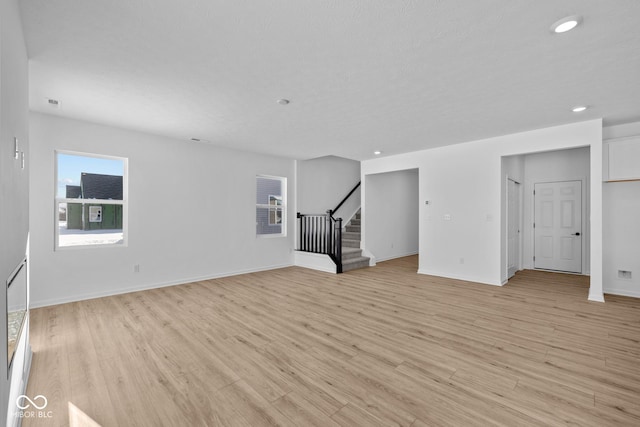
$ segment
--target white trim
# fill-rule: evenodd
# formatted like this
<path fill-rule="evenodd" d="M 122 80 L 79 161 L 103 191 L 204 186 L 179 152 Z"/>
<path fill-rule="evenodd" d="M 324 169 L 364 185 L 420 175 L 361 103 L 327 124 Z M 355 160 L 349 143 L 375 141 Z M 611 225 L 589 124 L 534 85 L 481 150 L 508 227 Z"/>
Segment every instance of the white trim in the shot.
<path fill-rule="evenodd" d="M 65 198 L 57 198 L 56 201 L 57 204 L 63 203 L 84 204 L 100 205 L 107 204 L 119 205 L 123 205 L 128 201 L 124 200 L 104 199 L 97 199 Z"/>
<path fill-rule="evenodd" d="M 67 297 L 49 299 L 41 301 L 36 301 L 31 303 L 29 308 L 37 308 L 67 303 L 93 299 L 129 293 L 172 286 L 181 285 L 202 281 L 234 276 L 245 274 L 272 270 L 294 266 L 291 262 L 286 264 L 276 265 L 261 267 L 253 269 L 248 269 L 191 278 L 180 279 L 173 281 L 151 284 L 116 289 L 100 292 L 95 292 Z"/>
<path fill-rule="evenodd" d="M 75 245 L 63 246 L 56 248 L 55 252 L 62 252 L 78 250 L 83 250 L 89 248 L 100 250 L 107 249 L 122 248 L 126 248 L 129 246 L 124 243 L 103 243 L 105 244 L 82 245 Z"/>
<path fill-rule="evenodd" d="M 590 275 L 582 273 L 576 272 L 566 271 L 560 270 L 556 270 L 540 268 L 531 268 L 533 269 L 528 269 L 531 270 L 545 272 L 560 274 L 572 275 L 579 276 L 588 276 Z"/>
<path fill-rule="evenodd" d="M 347 224 L 353 219 L 354 219 L 359 210 L 361 212 L 362 205 L 361 200 L 362 202 L 362 182 L 356 190 L 344 204 L 335 212 L 333 212 L 334 216 L 338 217 L 342 217 L 343 221 L 343 231 Z M 360 198 L 360 203 L 356 205 L 352 205 L 352 204 L 348 202 L 352 197 L 356 197 L 356 194 L 359 194 Z M 350 205 L 354 208 L 353 212 L 346 211 L 346 210 Z M 347 215 L 337 215 L 337 212 L 341 212 L 339 211 L 344 211 Z"/>
<path fill-rule="evenodd" d="M 589 257 L 590 259 L 590 276 L 589 299 L 591 300 L 604 302 L 603 283 L 603 212 L 604 208 L 603 201 L 603 150 L 602 137 L 591 142 L 590 149 L 590 158 L 589 201 L 589 222 L 583 225 L 589 225 L 590 235 Z M 600 125 L 600 136 L 602 136 L 602 128 Z"/>
<path fill-rule="evenodd" d="M 505 207 L 505 227 L 504 231 L 505 235 L 504 244 L 505 252 L 505 269 L 506 279 L 502 280 L 502 285 L 506 284 L 510 278 L 523 268 L 523 254 L 524 250 L 523 243 L 523 233 L 524 225 L 523 221 L 524 209 L 524 190 L 525 184 L 506 174 L 506 180 L 504 192 Z M 508 243 L 509 237 L 509 181 L 511 181 L 518 185 L 518 198 L 519 204 L 518 208 L 519 212 L 518 219 L 518 237 L 517 241 L 518 249 L 518 257 L 516 269 L 513 275 L 510 275 L 509 266 L 509 247 Z M 504 160 L 504 156 L 500 158 Z"/>
<path fill-rule="evenodd" d="M 589 301 L 600 302 L 604 303 L 605 302 L 604 298 L 604 294 L 598 293 L 592 294 L 590 289 L 588 299 Z"/>
<path fill-rule="evenodd" d="M 383 258 L 376 258 L 376 262 L 382 262 L 390 260 L 404 257 L 408 256 L 417 255 L 419 254 L 419 251 L 412 251 L 410 252 L 398 255 L 395 255 Z"/>
<path fill-rule="evenodd" d="M 300 251 L 294 251 L 294 265 L 319 271 L 336 274 L 336 265 L 327 254 L 319 254 Z"/>
<path fill-rule="evenodd" d="M 27 257 L 25 256 L 18 264 L 10 274 L 7 280 L 6 279 L 6 284 L 7 290 L 10 284 L 11 284 L 18 274 L 23 267 L 27 267 Z M 27 271 L 25 268 L 25 272 Z"/>
<path fill-rule="evenodd" d="M 363 241 L 361 240 L 360 244 L 360 248 L 362 251 L 362 256 L 370 258 L 369 259 L 369 266 L 372 267 L 376 266 L 377 259 L 374 254 L 373 254 L 369 251 L 363 246 Z"/>
<path fill-rule="evenodd" d="M 454 275 L 448 274 L 432 271 L 425 269 L 419 269 L 417 274 L 421 274 L 435 276 L 450 279 L 466 281 L 480 284 L 484 285 L 499 286 L 503 286 L 505 283 L 497 283 L 487 279 L 482 279 L 475 277 L 460 275 Z"/>
<path fill-rule="evenodd" d="M 77 156 L 97 158 L 99 159 L 120 160 L 125 160 L 126 158 L 119 156 L 110 155 L 97 153 L 90 153 L 77 151 L 60 149 L 56 149 L 54 154 L 61 154 Z M 56 157 L 56 166 L 57 164 L 57 155 Z M 55 177 L 57 178 L 57 173 Z M 126 174 L 126 169 L 125 172 Z M 57 184 L 57 179 L 56 181 Z"/>
<path fill-rule="evenodd" d="M 271 234 L 256 234 L 256 239 L 260 239 L 277 238 L 284 238 L 288 237 L 284 234 L 280 233 L 273 233 Z"/>
<path fill-rule="evenodd" d="M 356 211 L 352 213 L 350 217 L 348 217 L 348 219 L 343 218 L 343 224 L 342 231 L 344 232 L 346 229 L 347 224 L 349 224 L 355 217 L 358 213 L 358 211 L 361 211 L 361 206 L 359 205 Z M 361 223 L 362 225 L 362 221 L 360 218 Z M 362 231 L 362 226 L 361 229 Z"/>
<path fill-rule="evenodd" d="M 609 294 L 613 295 L 624 296 L 629 297 L 640 298 L 640 291 L 629 290 L 625 289 L 608 288 L 604 290 L 604 294 Z"/>

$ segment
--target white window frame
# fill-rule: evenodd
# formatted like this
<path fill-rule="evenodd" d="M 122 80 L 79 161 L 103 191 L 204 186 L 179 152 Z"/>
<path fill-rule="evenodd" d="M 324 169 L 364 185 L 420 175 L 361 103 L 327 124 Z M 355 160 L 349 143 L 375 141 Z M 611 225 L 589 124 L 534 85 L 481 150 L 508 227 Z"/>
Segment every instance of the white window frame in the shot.
<path fill-rule="evenodd" d="M 259 234 L 256 228 L 256 237 L 261 238 L 270 238 L 287 237 L 287 208 L 286 210 L 287 202 L 287 178 L 285 177 L 266 175 L 256 175 L 256 193 L 257 191 L 257 183 L 260 178 L 280 181 L 282 195 L 273 197 L 281 197 L 282 205 L 260 204 L 256 203 L 256 208 L 262 208 L 270 210 L 275 206 L 282 211 L 282 217 L 281 224 L 268 224 L 271 226 L 281 226 L 281 232 L 279 233 Z"/>
<path fill-rule="evenodd" d="M 54 251 L 62 251 L 93 248 L 119 248 L 128 246 L 128 177 L 129 173 L 128 166 L 128 158 L 103 154 L 61 150 L 55 150 L 54 153 L 54 241 Z M 78 203 L 79 199 L 62 197 L 58 197 L 58 154 L 123 161 L 123 196 L 122 200 L 101 199 L 83 199 L 91 201 L 85 203 L 106 205 L 105 204 L 122 205 L 122 227 L 123 239 L 122 243 L 61 246 L 59 244 L 59 207 L 61 203 L 67 204 L 67 216 L 69 212 L 68 209 L 68 203 Z"/>

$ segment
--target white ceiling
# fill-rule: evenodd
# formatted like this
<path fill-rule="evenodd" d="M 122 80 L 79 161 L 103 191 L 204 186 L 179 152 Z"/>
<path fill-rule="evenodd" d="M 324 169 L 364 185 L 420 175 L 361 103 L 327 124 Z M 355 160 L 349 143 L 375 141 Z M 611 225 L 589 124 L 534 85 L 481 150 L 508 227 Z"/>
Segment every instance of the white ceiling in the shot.
<path fill-rule="evenodd" d="M 184 139 L 201 138 L 215 145 L 298 158 L 334 155 L 360 160 L 372 158 L 374 149 L 388 155 L 601 117 L 607 125 L 640 120 L 640 1 L 636 0 L 277 0 L 273 1 L 245 0 L 107 0 L 20 0 L 30 60 L 30 101 L 32 110 Z M 549 25 L 566 15 L 581 14 L 584 23 L 573 31 L 559 35 L 550 33 Z M 57 111 L 46 105 L 45 98 L 57 98 L 62 105 Z M 587 104 L 592 108 L 581 114 L 571 113 L 571 106 Z M 279 97 L 292 100 L 286 107 L 275 103 Z"/>

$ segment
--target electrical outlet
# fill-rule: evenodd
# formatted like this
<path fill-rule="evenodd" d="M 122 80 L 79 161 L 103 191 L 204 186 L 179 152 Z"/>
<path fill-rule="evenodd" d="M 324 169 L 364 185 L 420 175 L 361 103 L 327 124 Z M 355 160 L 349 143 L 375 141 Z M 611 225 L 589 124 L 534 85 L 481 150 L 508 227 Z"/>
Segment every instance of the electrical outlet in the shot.
<path fill-rule="evenodd" d="M 632 279 L 632 271 L 618 270 L 618 278 L 622 279 L 626 279 L 628 280 Z"/>
<path fill-rule="evenodd" d="M 446 221 L 450 221 L 451 219 L 451 214 L 445 214 L 443 217 L 444 220 Z"/>
<path fill-rule="evenodd" d="M 465 261 L 464 258 L 460 258 L 459 261 L 460 264 L 464 264 Z"/>
<path fill-rule="evenodd" d="M 134 272 L 135 273 L 139 273 L 140 271 L 140 266 L 141 265 L 137 264 L 136 265 L 135 264 L 133 268 Z"/>

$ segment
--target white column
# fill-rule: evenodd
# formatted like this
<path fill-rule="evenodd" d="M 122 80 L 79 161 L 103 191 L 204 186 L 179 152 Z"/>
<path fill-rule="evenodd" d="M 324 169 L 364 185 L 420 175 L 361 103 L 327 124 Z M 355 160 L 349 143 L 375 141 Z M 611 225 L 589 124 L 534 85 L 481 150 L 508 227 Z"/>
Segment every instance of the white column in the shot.
<path fill-rule="evenodd" d="M 603 150 L 602 137 L 597 141 L 593 141 L 590 148 L 590 170 L 591 174 L 590 193 L 590 230 L 591 234 L 590 253 L 590 286 L 588 300 L 593 301 L 604 302 L 603 285 L 603 210 L 602 199 L 603 177 Z"/>

